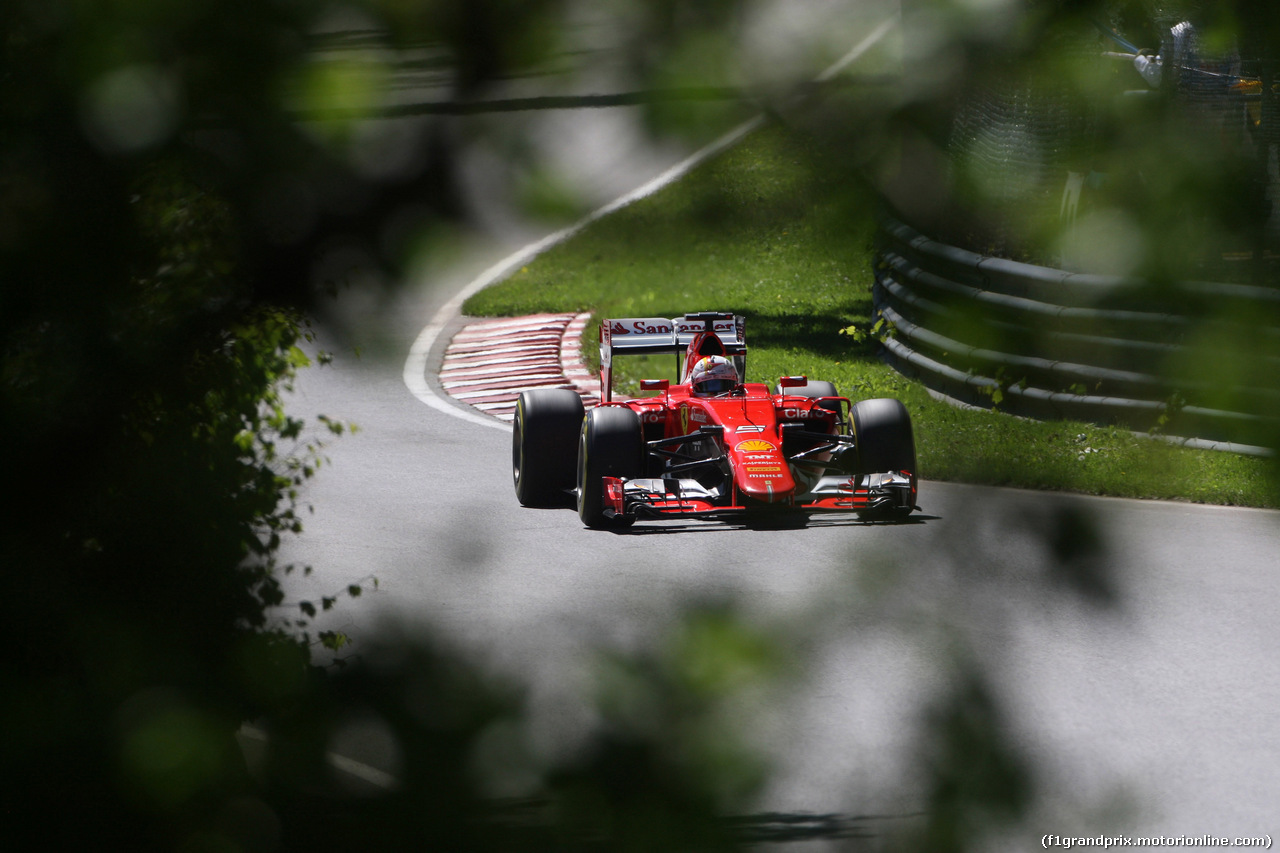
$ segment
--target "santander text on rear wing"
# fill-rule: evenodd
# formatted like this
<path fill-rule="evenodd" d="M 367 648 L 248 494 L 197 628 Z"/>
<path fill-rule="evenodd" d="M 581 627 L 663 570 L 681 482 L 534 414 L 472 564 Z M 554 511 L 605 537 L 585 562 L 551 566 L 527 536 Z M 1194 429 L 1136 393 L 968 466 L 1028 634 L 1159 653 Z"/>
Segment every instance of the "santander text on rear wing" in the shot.
<path fill-rule="evenodd" d="M 612 396 L 612 355 L 667 353 L 683 356 L 689 345 L 700 335 L 711 331 L 724 347 L 724 355 L 741 358 L 746 355 L 745 332 L 745 316 L 729 313 L 704 312 L 676 318 L 644 318 L 606 319 L 602 321 L 600 331 L 601 386 L 603 399 L 608 402 Z M 677 362 L 677 374 L 682 370 L 683 365 Z"/>

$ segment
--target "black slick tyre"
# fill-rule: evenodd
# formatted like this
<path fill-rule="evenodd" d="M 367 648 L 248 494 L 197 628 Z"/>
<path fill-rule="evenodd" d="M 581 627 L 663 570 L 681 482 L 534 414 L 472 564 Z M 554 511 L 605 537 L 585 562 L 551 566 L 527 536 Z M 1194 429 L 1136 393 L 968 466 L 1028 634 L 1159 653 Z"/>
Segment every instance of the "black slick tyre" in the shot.
<path fill-rule="evenodd" d="M 888 398 L 877 398 L 856 402 L 851 409 L 851 418 L 858 454 L 858 472 L 863 474 L 904 473 L 910 476 L 912 494 L 916 494 L 917 484 L 916 455 L 913 431 L 909 413 L 899 400 Z M 890 517 L 906 517 L 915 507 L 907 505 L 895 507 L 887 513 Z"/>
<path fill-rule="evenodd" d="M 574 485 L 578 438 L 584 415 L 582 399 L 576 392 L 566 389 L 546 389 L 522 392 L 518 400 L 513 424 L 512 443 L 513 478 L 517 499 L 521 505 L 532 507 L 564 506 Z"/>
<path fill-rule="evenodd" d="M 775 393 L 803 397 L 816 400 L 820 398 L 838 396 L 838 391 L 832 382 L 818 380 L 808 380 L 805 385 L 783 388 L 780 384 L 776 386 Z M 785 442 L 784 451 L 788 457 L 800 452 L 809 450 L 815 446 L 811 439 Z M 818 477 L 802 468 L 793 468 L 793 475 L 798 477 L 807 484 L 802 487 L 807 490 Z M 837 413 L 837 418 L 841 414 L 842 404 L 837 400 L 826 400 L 817 403 L 816 407 Z M 829 458 L 824 455 L 822 459 Z"/>
<path fill-rule="evenodd" d="M 840 396 L 834 384 L 828 381 L 810 380 L 803 386 L 797 386 L 784 389 L 779 385 L 776 389 L 776 393 L 805 397 L 813 399 Z M 823 408 L 836 412 L 840 412 L 840 402 L 832 400 L 818 404 Z"/>
<path fill-rule="evenodd" d="M 607 517 L 605 511 L 602 477 L 636 478 L 644 471 L 644 443 L 641 423 L 635 411 L 625 407 L 608 406 L 594 409 L 588 412 L 582 424 L 577 456 L 578 512 L 583 523 L 590 528 L 609 528 L 626 527 L 634 522 L 634 517 Z"/>

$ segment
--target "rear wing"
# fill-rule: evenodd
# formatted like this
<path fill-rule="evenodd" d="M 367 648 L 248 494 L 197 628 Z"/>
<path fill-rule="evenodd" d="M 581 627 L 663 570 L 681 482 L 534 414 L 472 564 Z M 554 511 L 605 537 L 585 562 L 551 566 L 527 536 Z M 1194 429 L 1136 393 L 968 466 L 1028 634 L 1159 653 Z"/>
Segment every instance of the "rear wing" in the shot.
<path fill-rule="evenodd" d="M 603 319 L 600 328 L 601 392 L 604 402 L 612 399 L 612 359 L 614 354 L 631 355 L 662 353 L 674 353 L 677 357 L 677 375 L 683 368 L 682 359 L 690 344 L 702 333 L 713 332 L 723 346 L 725 355 L 733 358 L 738 367 L 739 375 L 744 375 L 746 348 L 745 340 L 745 316 L 728 313 L 705 312 L 696 314 L 687 314 L 679 318 L 647 318 Z"/>

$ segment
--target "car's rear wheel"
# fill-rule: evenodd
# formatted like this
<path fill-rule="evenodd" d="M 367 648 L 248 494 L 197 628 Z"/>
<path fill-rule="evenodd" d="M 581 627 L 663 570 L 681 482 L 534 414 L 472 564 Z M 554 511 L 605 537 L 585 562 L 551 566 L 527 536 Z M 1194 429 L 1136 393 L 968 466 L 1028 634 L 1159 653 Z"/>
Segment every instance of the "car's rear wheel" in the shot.
<path fill-rule="evenodd" d="M 877 398 L 857 402 L 851 409 L 851 416 L 858 454 L 858 473 L 865 474 L 901 473 L 909 477 L 911 485 L 909 494 L 904 492 L 903 503 L 886 511 L 887 516 L 900 518 L 909 515 L 914 508 L 914 497 L 917 493 L 916 455 L 913 430 L 909 414 L 901 401 L 889 398 Z"/>
<path fill-rule="evenodd" d="M 588 412 L 581 428 L 577 461 L 579 515 L 585 525 L 592 528 L 625 527 L 634 522 L 634 517 L 606 517 L 602 477 L 635 478 L 641 476 L 644 469 L 644 443 L 641 423 L 638 415 L 631 408 L 610 406 L 593 409 Z"/>
<path fill-rule="evenodd" d="M 566 389 L 547 389 L 523 392 L 518 399 L 513 425 L 512 444 L 513 480 L 518 501 L 525 506 L 559 506 L 567 504 L 574 482 L 578 437 L 583 421 L 584 409 L 581 397 L 574 391 Z"/>
<path fill-rule="evenodd" d="M 835 385 L 827 381 L 811 380 L 802 386 L 794 386 L 783 389 L 781 385 L 777 386 L 776 393 L 805 397 L 813 399 L 839 396 Z M 840 409 L 840 402 L 833 400 L 818 403 L 820 407 L 839 413 Z"/>
<path fill-rule="evenodd" d="M 828 381 L 810 380 L 805 385 L 783 388 L 780 383 L 775 389 L 775 393 L 814 399 L 839 396 L 834 384 Z M 791 439 L 784 444 L 784 452 L 789 458 L 799 453 L 810 450 L 816 445 L 815 439 Z M 813 487 L 822 472 L 795 466 L 792 473 L 805 490 Z M 841 411 L 841 403 L 837 400 L 825 400 L 817 403 L 817 407 L 834 412 L 839 416 Z M 837 456 L 838 471 L 845 468 L 844 458 Z M 828 461 L 831 457 L 824 453 L 817 461 Z M 810 422 L 809 427 L 813 429 L 814 423 Z"/>

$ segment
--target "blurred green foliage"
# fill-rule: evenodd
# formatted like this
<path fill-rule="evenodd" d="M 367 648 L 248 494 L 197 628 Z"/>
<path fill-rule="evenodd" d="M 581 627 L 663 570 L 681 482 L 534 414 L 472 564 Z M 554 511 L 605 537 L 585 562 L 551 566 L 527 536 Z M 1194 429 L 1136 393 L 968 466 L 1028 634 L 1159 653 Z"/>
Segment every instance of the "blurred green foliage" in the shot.
<path fill-rule="evenodd" d="M 552 785 L 565 805 L 503 843 L 484 786 L 509 768 L 504 754 L 483 774 L 471 769 L 494 722 L 517 714 L 508 690 L 474 675 L 461 654 L 409 639 L 368 656 L 383 668 L 351 667 L 339 677 L 313 668 L 311 642 L 339 648 L 351 639 L 334 631 L 310 637 L 309 620 L 339 595 L 284 611 L 277 552 L 282 537 L 302 531 L 301 486 L 324 463 L 323 441 L 348 430 L 340 419 L 306 425 L 283 407 L 295 373 L 305 367 L 306 313 L 323 293 L 353 280 L 393 280 L 431 225 L 459 216 L 450 141 L 437 125 L 413 126 L 406 147 L 425 156 L 384 157 L 385 134 L 357 121 L 387 105 L 396 51 L 425 51 L 445 99 L 481 98 L 492 84 L 537 72 L 564 52 L 566 4 L 559 2 L 354 2 L 341 7 L 305 0 L 199 3 L 182 0 L 15 0 L 0 6 L 0 422 L 9 505 L 0 539 L 6 593 L 0 618 L 10 650 L 0 665 L 4 813 L 10 832 L 55 848 L 201 850 L 390 847 L 437 841 L 444 847 L 652 847 L 651 831 L 671 841 L 702 820 L 694 850 L 724 846 L 729 835 L 710 809 L 720 774 L 691 777 L 683 790 L 663 787 L 680 768 L 655 752 L 657 734 L 619 723 L 578 766 L 565 765 Z M 402 788 L 354 799 L 332 778 L 326 756 L 333 729 L 359 705 L 386 721 L 403 752 Z M 675 4 L 625 10 L 654 41 L 630 41 L 639 73 L 657 73 L 665 49 L 679 54 L 688 15 Z M 251 775 L 232 735 L 250 718 L 272 730 L 265 765 Z M 733 3 L 695 9 L 700 33 L 711 32 Z M 719 695 L 712 684 L 689 695 L 673 717 Z M 736 764 L 728 741 L 705 761 Z"/>
<path fill-rule="evenodd" d="M 694 607 L 665 650 L 610 657 L 602 666 L 601 720 L 577 753 L 542 765 L 523 754 L 522 698 L 441 642 L 392 637 L 337 675 L 312 666 L 307 623 L 317 604 L 285 613 L 276 554 L 282 536 L 301 531 L 300 488 L 323 462 L 323 440 L 347 430 L 339 419 L 304 425 L 282 403 L 304 356 L 305 314 L 325 291 L 352 281 L 392 281 L 433 226 L 461 216 L 456 140 L 438 123 L 413 124 L 399 140 L 372 119 L 389 105 L 397 51 L 425 50 L 418 62 L 445 101 L 476 102 L 508 80 L 579 68 L 572 24 L 582 5 L 555 0 L 358 0 L 337 6 L 312 0 L 10 0 L 0 6 L 0 426 L 9 504 L 0 538 L 5 587 L 0 616 L 8 651 L 0 663 L 3 811 L 10 832 L 56 849 L 261 850 L 439 847 L 444 849 L 727 850 L 750 840 L 726 815 L 749 809 L 769 770 L 721 715 L 726 705 L 786 669 L 777 639 L 756 635 L 730 607 Z M 846 169 L 876 171 L 894 152 L 885 143 L 907 126 L 935 134 L 961 85 L 992 73 L 991 59 L 1036 65 L 1043 36 L 1105 9 L 1102 2 L 923 3 L 929 25 L 903 40 L 929 64 L 908 55 L 894 97 L 808 104 L 817 122 L 849 110 L 827 129 L 848 143 Z M 990 827 L 971 813 L 1011 822 L 1024 806 L 1019 757 L 1002 751 L 1000 715 L 976 676 L 936 711 L 938 778 L 927 848 L 969 849 Z M 591 7 L 625 34 L 619 54 L 636 88 L 733 85 L 760 73 L 731 44 L 745 5 L 733 0 L 613 2 Z M 373 726 L 395 745 L 399 767 L 391 784 L 358 791 L 330 768 L 329 747 L 347 726 Z M 1169 233 L 1185 194 L 1220 187 L 1189 150 L 1146 189 L 1144 227 Z M 1218 23 L 1263 49 L 1276 31 L 1272 6 L 1240 2 Z M 665 133 L 703 120 L 687 104 L 654 102 L 645 108 L 649 127 Z M 232 735 L 249 719 L 269 733 L 262 760 L 250 769 Z M 1217 195 L 1202 207 L 1207 221 L 1229 222 L 1234 208 Z M 760 251 L 791 238 L 760 217 Z M 1105 126 L 1125 147 L 1143 139 L 1120 119 Z M 992 755 L 988 766 L 955 773 L 974 750 Z M 725 207 L 751 206 L 751 197 L 719 198 Z M 315 639 L 337 647 L 348 639 L 329 631 Z M 922 215 L 938 213 L 925 192 Z"/>

